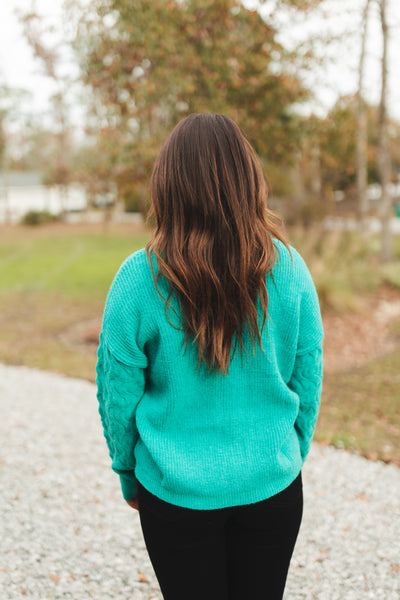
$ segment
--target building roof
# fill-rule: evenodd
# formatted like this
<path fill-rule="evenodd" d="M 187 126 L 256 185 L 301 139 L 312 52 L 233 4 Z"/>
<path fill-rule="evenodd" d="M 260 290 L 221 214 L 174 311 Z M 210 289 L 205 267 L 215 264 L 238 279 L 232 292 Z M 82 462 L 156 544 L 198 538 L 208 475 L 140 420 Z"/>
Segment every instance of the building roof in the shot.
<path fill-rule="evenodd" d="M 7 187 L 26 187 L 39 186 L 43 185 L 42 178 L 42 174 L 37 171 L 12 171 L 4 172 L 0 171 L 0 187 L 7 185 Z"/>

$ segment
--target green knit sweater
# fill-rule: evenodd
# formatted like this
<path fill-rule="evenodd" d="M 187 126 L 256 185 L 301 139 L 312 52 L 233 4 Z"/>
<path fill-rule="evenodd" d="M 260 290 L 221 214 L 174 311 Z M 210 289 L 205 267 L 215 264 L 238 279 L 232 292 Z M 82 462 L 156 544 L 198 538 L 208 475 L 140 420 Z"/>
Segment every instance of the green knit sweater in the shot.
<path fill-rule="evenodd" d="M 106 302 L 98 350 L 97 377 L 99 411 L 114 471 L 119 473 L 124 499 L 132 499 L 137 493 L 136 479 L 153 494 L 170 503 L 194 509 L 212 509 L 257 502 L 276 494 L 289 485 L 298 474 L 309 451 L 318 413 L 322 383 L 322 344 L 323 332 L 317 294 L 310 274 L 301 256 L 292 248 L 293 261 L 284 245 L 275 240 L 279 258 L 267 283 L 269 297 L 268 316 L 262 335 L 263 350 L 257 347 L 254 355 L 247 335 L 244 342 L 248 345 L 247 356 L 240 352 L 232 358 L 228 375 L 209 373 L 203 364 L 198 370 L 196 346 L 189 344 L 185 353 L 183 332 L 179 327 L 179 304 L 175 295 L 166 318 L 164 301 L 157 292 L 145 249 L 135 252 L 124 261 L 114 279 Z M 160 279 L 159 290 L 166 296 L 168 289 L 167 281 Z"/>

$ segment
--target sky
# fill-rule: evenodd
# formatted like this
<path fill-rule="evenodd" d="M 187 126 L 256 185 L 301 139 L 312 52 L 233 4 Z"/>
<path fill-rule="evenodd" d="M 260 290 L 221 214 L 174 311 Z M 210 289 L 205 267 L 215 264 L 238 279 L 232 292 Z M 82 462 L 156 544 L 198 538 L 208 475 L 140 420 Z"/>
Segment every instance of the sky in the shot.
<path fill-rule="evenodd" d="M 38 13 L 44 15 L 47 22 L 52 23 L 58 28 L 62 22 L 62 10 L 63 0 L 0 0 L 0 86 L 4 83 L 7 87 L 29 91 L 28 95 L 22 100 L 20 105 L 21 109 L 27 113 L 41 114 L 44 122 L 50 122 L 49 111 L 50 104 L 49 99 L 56 89 L 55 84 L 44 75 L 41 62 L 35 58 L 31 49 L 24 37 L 22 28 L 17 12 L 27 13 L 33 4 L 37 6 Z M 78 123 L 84 119 L 84 114 L 78 105 L 79 101 L 76 97 L 74 107 L 71 111 L 73 120 Z M 77 68 L 71 59 L 65 57 L 63 69 L 66 73 L 77 74 Z"/>
<path fill-rule="evenodd" d="M 312 105 L 313 111 L 323 117 L 340 96 L 356 93 L 358 85 L 358 71 L 361 41 L 361 17 L 366 0 L 325 0 L 320 10 L 296 19 L 291 16 L 285 20 L 281 20 L 279 29 L 282 33 L 278 38 L 287 48 L 306 39 L 311 34 L 320 36 L 322 42 L 314 48 L 318 55 L 325 58 L 320 68 L 314 67 L 305 80 L 316 96 L 316 100 Z M 378 104 L 380 99 L 381 81 L 382 36 L 379 19 L 377 1 L 372 0 L 370 9 L 366 53 L 364 94 L 369 103 Z M 390 115 L 400 121 L 400 58 L 400 0 L 387 0 L 388 12 L 387 17 L 390 33 L 389 55 L 388 104 Z M 341 36 L 336 43 L 325 44 L 324 40 L 330 35 Z M 245 0 L 246 5 L 255 8 L 258 4 L 258 0 Z M 264 0 L 265 11 L 267 15 L 269 2 Z"/>
<path fill-rule="evenodd" d="M 340 32 L 344 29 L 356 32 L 353 36 L 349 35 L 330 48 L 330 59 L 323 68 L 315 69 L 307 77 L 306 82 L 316 93 L 316 100 L 310 109 L 322 116 L 340 95 L 356 93 L 357 85 L 357 74 L 360 28 L 356 13 L 361 14 L 361 8 L 364 0 L 328 0 L 329 18 L 320 15 L 314 16 L 310 15 L 298 22 L 293 19 L 282 23 L 281 41 L 287 45 L 300 41 L 311 32 L 322 32 L 322 37 L 330 32 Z M 31 5 L 31 0 L 1 0 L 0 5 L 0 82 L 14 88 L 26 89 L 31 93 L 26 103 L 26 110 L 38 113 L 47 113 L 49 104 L 49 98 L 55 87 L 41 73 L 41 65 L 35 60 L 29 47 L 23 37 L 21 28 L 14 10 L 28 11 Z M 389 113 L 400 121 L 400 60 L 396 57 L 400 56 L 400 2 L 396 0 L 389 0 L 389 24 L 391 28 L 391 41 L 389 49 L 390 68 L 389 77 Z M 380 88 L 379 59 L 381 52 L 381 36 L 375 7 L 371 18 L 367 51 L 365 94 L 370 102 L 378 103 Z M 36 5 L 40 13 L 56 23 L 60 21 L 61 9 L 63 0 L 36 0 Z M 246 0 L 246 5 L 253 7 L 257 5 L 257 0 Z M 346 14 L 346 8 L 350 5 L 354 13 L 353 17 Z M 79 119 L 79 106 L 75 109 Z"/>
<path fill-rule="evenodd" d="M 15 9 L 24 11 L 28 10 L 31 4 L 30 0 L 2 0 L 0 4 L 0 83 L 4 83 L 10 87 L 26 89 L 32 94 L 30 102 L 30 106 L 33 111 L 42 111 L 47 109 L 48 99 L 54 88 L 46 77 L 42 76 L 40 65 L 34 58 L 32 52 L 22 34 L 22 28 L 15 13 Z M 60 15 L 61 0 L 39 0 L 38 6 L 48 15 Z"/>

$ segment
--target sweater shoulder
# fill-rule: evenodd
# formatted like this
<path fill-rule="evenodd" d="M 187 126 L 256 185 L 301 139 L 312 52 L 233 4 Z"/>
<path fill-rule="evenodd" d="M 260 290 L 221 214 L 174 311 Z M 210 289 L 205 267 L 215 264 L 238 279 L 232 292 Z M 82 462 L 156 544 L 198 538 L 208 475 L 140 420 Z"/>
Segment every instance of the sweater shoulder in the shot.
<path fill-rule="evenodd" d="M 305 290 L 311 285 L 313 285 L 310 272 L 301 254 L 290 244 L 287 246 L 281 241 L 274 239 L 274 243 L 277 255 L 277 259 L 273 269 L 274 278 L 278 277 L 286 283 L 296 287 L 299 292 Z"/>
<path fill-rule="evenodd" d="M 152 289 L 151 270 L 147 260 L 146 252 L 144 248 L 129 255 L 121 264 L 110 287 L 104 309 L 101 340 L 119 361 L 127 365 L 142 367 L 147 366 L 147 359 L 143 347 L 144 341 L 151 328 L 151 323 Z"/>
<path fill-rule="evenodd" d="M 133 274 L 138 277 L 147 277 L 151 271 L 146 252 L 146 248 L 142 248 L 128 255 L 121 264 L 118 270 L 117 275 L 120 273 Z"/>
<path fill-rule="evenodd" d="M 124 298 L 131 299 L 137 297 L 137 292 L 145 293 L 152 284 L 152 275 L 151 268 L 149 264 L 145 247 L 132 253 L 123 261 L 114 277 L 110 290 L 109 296 L 117 295 L 120 299 Z"/>

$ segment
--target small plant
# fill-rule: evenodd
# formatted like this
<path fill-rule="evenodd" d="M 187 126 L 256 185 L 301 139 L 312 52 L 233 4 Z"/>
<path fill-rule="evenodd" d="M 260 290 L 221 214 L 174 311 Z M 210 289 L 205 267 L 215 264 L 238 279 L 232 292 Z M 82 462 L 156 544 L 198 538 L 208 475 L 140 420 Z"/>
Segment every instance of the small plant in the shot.
<path fill-rule="evenodd" d="M 388 264 L 382 268 L 384 281 L 395 287 L 400 288 L 400 265 L 399 261 L 394 263 Z"/>
<path fill-rule="evenodd" d="M 21 219 L 21 223 L 25 225 L 38 225 L 51 222 L 59 221 L 59 216 L 53 214 L 46 210 L 41 211 L 35 210 L 29 210 Z"/>

